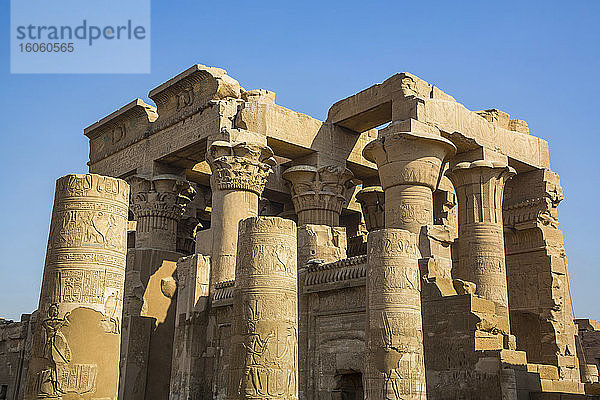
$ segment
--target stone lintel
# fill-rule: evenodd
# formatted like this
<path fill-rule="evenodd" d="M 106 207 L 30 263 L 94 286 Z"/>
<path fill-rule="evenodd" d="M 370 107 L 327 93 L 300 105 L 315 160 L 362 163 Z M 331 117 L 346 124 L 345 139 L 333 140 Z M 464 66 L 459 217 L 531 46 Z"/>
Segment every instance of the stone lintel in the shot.
<path fill-rule="evenodd" d="M 275 104 L 276 93 L 272 91 L 264 89 L 256 89 L 245 91 L 247 90 L 241 89 L 241 95 L 242 99 L 247 102 L 253 102 L 264 103 Z"/>
<path fill-rule="evenodd" d="M 481 146 L 495 150 L 516 160 L 535 167 L 549 167 L 548 145 L 546 141 L 529 135 L 529 130 L 525 121 L 511 120 L 508 114 L 498 111 L 491 114 L 486 111 L 483 116 L 469 110 L 450 96 L 424 81 L 408 73 L 402 73 L 393 76 L 381 84 L 377 84 L 354 95 L 335 103 L 329 110 L 327 122 L 358 132 L 376 127 L 390 121 L 412 118 L 437 128 L 459 148 L 459 152 L 468 150 Z M 492 114 L 503 115 L 502 124 L 496 120 L 489 122 Z"/>
<path fill-rule="evenodd" d="M 380 84 L 376 84 L 343 100 L 338 101 L 330 107 L 328 114 L 327 121 L 357 132 L 361 132 L 378 126 L 393 119 L 392 100 L 401 97 L 409 97 L 430 98 L 434 96 L 449 101 L 455 101 L 452 97 L 448 95 L 414 75 L 407 72 L 403 72 L 394 75 Z"/>
<path fill-rule="evenodd" d="M 476 111 L 474 112 L 481 116 L 489 122 L 496 124 L 501 127 L 508 130 L 517 132 L 522 133 L 529 134 L 529 130 L 527 122 L 523 120 L 515 119 L 510 119 L 510 115 L 502 110 L 496 109 L 486 109 L 488 110 Z"/>
<path fill-rule="evenodd" d="M 451 166 L 455 165 L 462 162 L 471 162 L 479 160 L 486 160 L 504 164 L 504 165 L 508 165 L 508 157 L 505 155 L 495 151 L 483 147 L 479 147 L 479 148 L 456 154 L 450 161 Z"/>

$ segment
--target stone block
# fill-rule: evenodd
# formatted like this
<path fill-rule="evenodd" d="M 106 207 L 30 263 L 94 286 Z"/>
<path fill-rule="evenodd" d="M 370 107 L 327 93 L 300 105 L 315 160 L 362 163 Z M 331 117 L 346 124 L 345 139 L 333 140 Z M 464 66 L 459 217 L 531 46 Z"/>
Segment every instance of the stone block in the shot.
<path fill-rule="evenodd" d="M 316 259 L 325 262 L 331 262 L 339 260 L 346 257 L 347 243 L 345 228 L 341 227 L 332 227 L 324 225 L 305 224 L 298 227 L 298 261 L 299 265 L 304 265 L 307 261 Z"/>
<path fill-rule="evenodd" d="M 598 320 L 588 319 L 575 319 L 574 322 L 577 326 L 579 330 L 590 331 L 600 331 L 600 326 Z"/>

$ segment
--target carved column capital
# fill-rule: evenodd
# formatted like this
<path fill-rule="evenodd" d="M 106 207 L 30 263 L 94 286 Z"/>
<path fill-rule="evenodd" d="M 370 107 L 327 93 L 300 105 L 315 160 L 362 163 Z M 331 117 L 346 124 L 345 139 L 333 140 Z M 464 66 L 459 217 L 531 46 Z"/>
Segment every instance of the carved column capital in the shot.
<path fill-rule="evenodd" d="M 502 201 L 505 182 L 517 173 L 513 168 L 501 162 L 484 160 L 479 160 L 471 162 L 462 162 L 448 170 L 446 174 L 453 184 L 457 193 L 459 204 L 462 203 L 463 207 L 459 209 L 459 225 L 483 222 L 502 224 Z"/>
<path fill-rule="evenodd" d="M 406 229 L 417 234 L 421 231 L 422 226 L 433 224 L 433 205 L 432 192 L 437 186 L 445 160 L 455 154 L 456 148 L 451 142 L 437 134 L 427 131 L 427 127 L 419 127 L 419 131 L 405 129 L 416 129 L 406 125 L 408 121 L 396 121 L 380 131 L 377 139 L 369 143 L 362 151 L 365 158 L 377 164 L 380 181 L 385 194 L 385 223 L 388 228 Z"/>
<path fill-rule="evenodd" d="M 352 171 L 342 166 L 326 166 L 318 168 L 306 165 L 301 165 L 288 168 L 282 175 L 290 184 L 292 200 L 298 219 L 298 224 L 319 224 L 333 226 L 339 225 L 339 217 L 354 185 Z"/>
<path fill-rule="evenodd" d="M 212 172 L 211 179 L 211 185 L 214 190 L 233 190 L 250 191 L 260 195 L 264 189 L 268 175 L 272 172 L 272 168 L 275 164 L 272 151 L 268 146 L 246 142 L 232 143 L 224 141 L 215 141 L 209 146 L 207 157 L 207 161 L 210 166 Z"/>
<path fill-rule="evenodd" d="M 370 232 L 375 230 L 385 228 L 385 198 L 383 189 L 379 186 L 370 186 L 362 189 L 356 195 L 356 200 L 360 203 L 367 230 Z"/>
<path fill-rule="evenodd" d="M 379 137 L 368 144 L 363 150 L 363 154 L 366 159 L 377 164 L 381 183 L 384 190 L 399 185 L 417 185 L 426 186 L 434 191 L 440 175 L 442 163 L 456 153 L 456 148 L 452 142 L 438 135 L 426 132 L 400 131 L 400 123 L 393 123 L 379 132 Z"/>
<path fill-rule="evenodd" d="M 165 174 L 152 177 L 134 176 L 128 180 L 132 188 L 131 195 L 130 208 L 137 222 L 136 235 L 136 247 L 149 247 L 165 249 L 174 251 L 176 247 L 177 223 L 182 217 L 189 202 L 194 198 L 196 191 L 186 180 L 176 175 Z"/>
<path fill-rule="evenodd" d="M 166 174 L 153 177 L 134 176 L 128 180 L 132 188 L 131 193 L 131 203 L 130 208 L 136 218 L 152 216 L 159 216 L 177 220 L 182 217 L 186 206 L 195 197 L 195 189 L 184 179 L 178 176 Z"/>

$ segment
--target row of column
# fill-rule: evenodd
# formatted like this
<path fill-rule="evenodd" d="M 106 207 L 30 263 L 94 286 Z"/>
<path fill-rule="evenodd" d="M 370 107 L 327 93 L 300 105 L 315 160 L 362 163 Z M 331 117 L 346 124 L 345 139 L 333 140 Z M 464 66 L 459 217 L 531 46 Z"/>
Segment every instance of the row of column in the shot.
<path fill-rule="evenodd" d="M 455 155 L 456 147 L 438 134 L 427 132 L 403 131 L 401 123 L 393 123 L 379 132 L 379 137 L 365 147 L 363 154 L 367 159 L 377 164 L 381 186 L 365 188 L 356 196 L 362 207 L 369 230 L 368 245 L 366 382 L 366 391 L 369 398 L 426 399 L 426 392 L 420 295 L 420 278 L 418 259 L 431 256 L 424 227 L 433 224 L 433 192 L 439 183 L 445 162 Z M 514 170 L 505 164 L 481 160 L 453 164 L 447 174 L 453 184 L 458 197 L 459 217 L 459 264 L 453 268 L 453 277 L 476 283 L 476 294 L 496 302 L 507 310 L 508 306 L 506 276 L 504 257 L 502 211 L 502 195 L 505 181 L 514 174 Z"/>
<path fill-rule="evenodd" d="M 419 241 L 426 239 L 421 232 L 422 227 L 433 224 L 433 204 L 432 193 L 442 175 L 442 163 L 456 153 L 453 144 L 442 137 L 427 133 L 398 131 L 394 123 L 380 131 L 380 137 L 366 146 L 363 153 L 367 159 L 377 164 L 382 187 L 366 187 L 357 193 L 357 200 L 361 203 L 368 231 L 384 228 L 404 229 L 419 235 Z M 502 200 L 505 183 L 515 174 L 515 170 L 503 162 L 482 160 L 452 164 L 446 174 L 453 184 L 458 200 L 458 226 L 459 248 L 458 264 L 453 266 L 453 277 L 477 284 L 476 294 L 496 302 L 502 306 L 508 307 L 503 231 Z M 422 257 L 428 257 L 427 246 L 420 246 Z"/>
<path fill-rule="evenodd" d="M 213 263 L 211 269 L 211 285 L 238 277 L 234 311 L 239 317 L 234 328 L 234 359 L 230 389 L 232 399 L 243 393 L 251 396 L 297 392 L 296 356 L 289 346 L 297 346 L 297 297 L 295 255 L 286 254 L 286 240 L 295 236 L 295 229 L 283 220 L 253 219 L 258 213 L 258 200 L 274 162 L 272 152 L 265 144 L 246 142 L 231 143 L 218 141 L 210 146 L 207 159 L 212 169 L 211 185 L 213 190 Z M 433 191 L 437 185 L 444 162 L 457 151 L 451 142 L 431 133 L 404 132 L 392 123 L 364 151 L 364 156 L 377 164 L 383 192 L 365 189 L 359 197 L 368 211 L 369 201 L 375 200 L 375 209 L 384 209 L 384 218 L 366 218 L 372 230 L 368 242 L 366 389 L 370 398 L 424 398 L 425 391 L 418 259 L 425 256 L 420 245 L 422 227 L 433 223 Z M 128 189 L 124 182 L 91 175 L 63 178 L 58 186 L 40 307 L 47 316 L 42 322 L 33 354 L 28 396 L 60 396 L 68 391 L 85 391 L 98 384 L 100 363 L 76 363 L 73 356 L 78 339 L 69 339 L 79 309 L 97 309 L 98 315 L 78 318 L 99 319 L 104 334 L 119 335 L 123 295 L 124 261 Z M 459 262 L 455 269 L 455 277 L 476 283 L 478 294 L 508 308 L 502 227 L 501 203 L 504 183 L 515 171 L 503 164 L 479 160 L 456 164 L 447 174 L 456 189 L 459 205 Z M 194 192 L 180 179 L 165 175 L 150 179 L 135 179 L 131 207 L 138 224 L 136 246 L 175 250 L 177 222 Z M 351 186 L 352 173 L 344 167 L 323 167 L 297 166 L 288 169 L 283 175 L 292 185 L 292 199 L 301 225 L 311 223 L 337 227 L 347 193 Z M 289 352 L 289 365 L 272 378 L 272 387 L 264 384 L 263 367 L 257 360 L 257 349 L 265 352 L 272 337 L 276 353 Z M 60 376 L 80 371 L 94 377 L 94 382 L 79 382 L 74 389 Z M 80 252 L 85 264 L 109 263 L 100 269 L 62 266 L 66 260 L 75 266 L 73 257 Z M 91 256 L 76 249 L 89 243 L 99 248 Z M 274 305 L 286 303 L 286 312 L 273 314 Z M 91 194 L 97 197 L 87 206 L 84 197 Z M 272 285 L 276 276 L 282 284 L 279 289 Z M 264 326 L 263 333 L 257 333 L 257 324 Z M 68 254 L 61 255 L 60 246 L 64 246 Z M 278 237 L 278 229 L 287 233 Z"/>
<path fill-rule="evenodd" d="M 367 316 L 366 389 L 371 398 L 425 398 L 425 385 L 421 319 L 419 258 L 431 256 L 422 242 L 426 238 L 421 228 L 433 224 L 433 190 L 437 187 L 445 161 L 455 154 L 456 149 L 452 143 L 439 135 L 423 132 L 403 132 L 396 123 L 379 132 L 381 136 L 364 149 L 364 156 L 377 164 L 382 188 L 364 188 L 357 197 L 366 212 L 365 217 L 370 232 L 368 242 Z M 482 160 L 455 164 L 447 174 L 454 184 L 459 204 L 459 263 L 453 271 L 454 277 L 475 283 L 478 294 L 508 309 L 502 228 L 501 204 L 504 182 L 515 173 L 508 165 Z M 302 165 L 289 168 L 282 176 L 291 183 L 292 200 L 297 214 L 299 225 L 312 224 L 337 226 L 346 197 L 346 192 L 351 186 L 352 173 L 344 167 L 316 167 Z M 231 251 L 231 262 L 223 261 L 219 272 L 212 272 L 222 280 L 233 279 L 236 275 L 233 268 L 235 251 Z M 236 187 L 239 197 L 243 191 L 250 192 L 246 186 Z M 258 191 L 253 193 L 252 204 L 257 204 Z M 384 209 L 383 216 L 370 212 Z M 223 229 L 223 238 L 226 232 L 237 233 L 233 227 L 230 231 Z M 236 225 L 246 215 L 233 219 Z M 243 210 L 255 209 L 244 205 Z"/>

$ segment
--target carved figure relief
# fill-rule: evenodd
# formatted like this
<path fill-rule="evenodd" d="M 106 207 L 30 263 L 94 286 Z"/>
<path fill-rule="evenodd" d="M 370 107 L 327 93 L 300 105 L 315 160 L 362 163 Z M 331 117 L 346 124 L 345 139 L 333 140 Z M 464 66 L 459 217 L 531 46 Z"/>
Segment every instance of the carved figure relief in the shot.
<path fill-rule="evenodd" d="M 112 144 L 115 144 L 122 140 L 126 135 L 126 129 L 124 125 L 122 125 L 115 127 L 112 131 L 111 136 L 111 140 Z"/>
<path fill-rule="evenodd" d="M 122 292 L 114 289 L 110 290 L 110 294 L 106 298 L 103 316 L 102 320 L 105 324 L 105 332 L 109 333 L 120 334 L 121 323 L 120 320 L 123 303 L 122 298 Z"/>
<path fill-rule="evenodd" d="M 240 222 L 239 232 L 238 256 L 236 262 L 236 281 L 234 291 L 232 357 L 233 362 L 228 395 L 228 399 L 297 399 L 297 354 L 298 348 L 297 313 L 296 230 L 294 222 L 276 217 L 251 217 Z"/>
<path fill-rule="evenodd" d="M 295 326 L 288 326 L 283 332 L 278 325 L 264 332 L 259 332 L 258 326 L 260 326 L 261 315 L 258 300 L 248 304 L 248 320 L 247 331 L 243 343 L 246 353 L 244 365 L 244 372 L 239 384 L 239 393 L 245 393 L 251 397 L 255 396 L 280 397 L 296 391 L 296 375 L 295 371 L 297 348 L 297 334 Z"/>
<path fill-rule="evenodd" d="M 179 111 L 188 106 L 192 105 L 194 101 L 194 95 L 193 86 L 189 85 L 176 95 L 177 104 L 176 108 L 178 112 Z"/>
<path fill-rule="evenodd" d="M 425 399 L 425 381 L 422 339 L 421 301 L 420 294 L 420 275 L 417 261 L 419 254 L 416 243 L 416 235 L 406 230 L 389 228 L 370 232 L 368 239 L 368 259 L 367 288 L 368 304 L 366 316 L 367 329 L 366 352 L 366 390 L 369 398 L 397 400 L 406 398 L 417 399 Z"/>
<path fill-rule="evenodd" d="M 67 313 L 64 318 L 59 318 L 59 311 L 57 303 L 52 303 L 47 310 L 48 317 L 42 321 L 42 326 L 44 334 L 44 339 L 43 356 L 48 362 L 49 368 L 40 372 L 39 391 L 42 398 L 47 397 L 54 397 L 59 398 L 61 394 L 65 393 L 60 385 L 59 376 L 59 366 L 71 362 L 71 351 L 66 339 L 60 330 L 63 327 L 69 324 Z"/>

